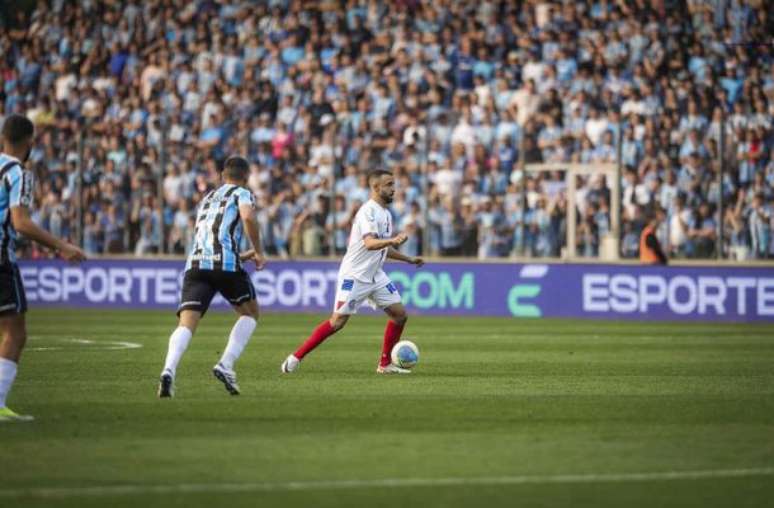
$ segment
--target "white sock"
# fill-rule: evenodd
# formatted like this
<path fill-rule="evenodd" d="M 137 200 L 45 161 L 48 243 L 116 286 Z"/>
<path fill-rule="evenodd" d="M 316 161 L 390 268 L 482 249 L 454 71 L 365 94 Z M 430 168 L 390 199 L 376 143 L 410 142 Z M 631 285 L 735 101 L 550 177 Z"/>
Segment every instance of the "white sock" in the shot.
<path fill-rule="evenodd" d="M 188 327 L 180 326 L 170 335 L 168 351 L 164 367 L 164 371 L 170 371 L 174 377 L 177 366 L 190 341 L 192 334 Z"/>
<path fill-rule="evenodd" d="M 0 358 L 0 408 L 4 408 L 6 403 L 6 398 L 11 388 L 17 373 L 17 364 L 10 360 L 4 358 Z"/>
<path fill-rule="evenodd" d="M 233 327 L 230 334 L 228 343 L 221 358 L 220 363 L 229 370 L 233 370 L 234 364 L 241 354 L 251 337 L 257 325 L 256 319 L 248 316 L 241 316 L 237 321 Z"/>

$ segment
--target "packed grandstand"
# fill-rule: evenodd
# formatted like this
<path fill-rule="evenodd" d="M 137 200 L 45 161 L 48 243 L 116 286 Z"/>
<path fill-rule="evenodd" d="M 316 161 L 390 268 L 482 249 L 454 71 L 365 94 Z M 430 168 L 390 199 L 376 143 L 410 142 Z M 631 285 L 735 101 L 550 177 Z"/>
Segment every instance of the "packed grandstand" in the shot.
<path fill-rule="evenodd" d="M 12 113 L 24 113 L 36 123 L 38 142 L 27 165 L 38 176 L 34 219 L 57 235 L 80 239 L 88 253 L 185 253 L 191 244 L 196 204 L 218 181 L 218 168 L 228 154 L 243 154 L 251 163 L 250 189 L 256 194 L 266 253 L 282 256 L 317 256 L 345 250 L 352 214 L 367 197 L 365 172 L 376 167 L 393 170 L 398 188 L 392 210 L 398 228 L 411 236 L 402 248 L 409 254 L 481 257 L 560 256 L 564 246 L 568 204 L 564 173 L 528 173 L 523 165 L 537 162 L 622 163 L 622 256 L 637 257 L 640 231 L 649 215 L 662 209 L 666 217 L 657 234 L 669 257 L 715 257 L 722 224 L 722 256 L 739 260 L 773 256 L 774 168 L 772 125 L 774 110 L 773 20 L 763 1 L 587 1 L 583 2 L 503 1 L 205 1 L 121 1 L 57 0 L 31 3 L 30 9 L 5 9 L 0 32 L 0 120 Z M 611 227 L 610 184 L 603 175 L 577 176 L 578 255 L 595 257 Z M 26 256 L 47 255 L 28 246 Z"/>

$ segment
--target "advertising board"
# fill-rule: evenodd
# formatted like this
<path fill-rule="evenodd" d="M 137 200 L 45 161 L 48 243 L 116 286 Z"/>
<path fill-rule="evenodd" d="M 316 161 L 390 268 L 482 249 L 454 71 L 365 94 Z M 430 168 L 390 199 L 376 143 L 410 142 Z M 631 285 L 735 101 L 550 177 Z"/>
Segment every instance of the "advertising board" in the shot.
<path fill-rule="evenodd" d="M 550 317 L 719 321 L 774 321 L 774 268 L 712 267 L 659 267 L 620 265 L 472 263 L 430 263 L 421 269 L 408 265 L 386 264 L 385 269 L 400 291 L 406 306 L 416 314 L 506 316 L 524 318 Z M 22 262 L 20 266 L 30 305 L 60 305 L 90 307 L 118 307 L 174 310 L 178 302 L 184 262 L 169 260 L 94 260 L 77 267 L 55 260 Z M 261 272 L 249 271 L 262 308 L 269 312 L 286 311 L 327 312 L 332 309 L 338 266 L 334 261 L 274 261 Z M 227 308 L 227 303 L 218 297 L 212 308 Z"/>

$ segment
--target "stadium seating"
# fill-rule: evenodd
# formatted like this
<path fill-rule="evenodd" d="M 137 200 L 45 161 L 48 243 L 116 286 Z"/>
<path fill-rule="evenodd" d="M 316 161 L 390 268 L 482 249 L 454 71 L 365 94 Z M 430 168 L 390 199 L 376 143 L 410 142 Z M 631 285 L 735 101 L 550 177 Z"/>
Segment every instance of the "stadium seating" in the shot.
<path fill-rule="evenodd" d="M 415 255 L 423 249 L 422 234 L 428 234 L 426 254 L 492 257 L 561 255 L 567 210 L 563 174 L 533 175 L 522 170 L 522 162 L 616 162 L 619 152 L 624 167 L 621 254 L 636 257 L 645 217 L 659 207 L 668 215 L 657 234 L 671 257 L 714 257 L 719 221 L 724 225 L 723 256 L 740 260 L 773 256 L 774 172 L 772 121 L 774 110 L 774 66 L 766 2 L 649 2 L 335 1 L 269 3 L 192 1 L 180 10 L 173 1 L 70 2 L 54 0 L 2 20 L 0 116 L 25 112 L 37 125 L 39 142 L 27 166 L 38 174 L 35 219 L 57 235 L 76 237 L 82 206 L 83 244 L 90 253 L 185 253 L 192 240 L 193 211 L 204 192 L 216 185 L 218 164 L 231 152 L 248 156 L 253 166 L 249 185 L 258 199 L 266 251 L 277 256 L 314 256 L 344 251 L 352 212 L 367 196 L 363 175 L 370 167 L 392 168 L 399 188 L 393 210 L 397 224 L 412 237 L 402 248 Z M 610 189 L 603 176 L 594 176 L 578 181 L 578 254 L 598 257 L 600 238 L 610 230 Z M 26 257 L 46 256 L 29 246 Z M 726 169 L 722 185 L 717 185 L 721 165 Z"/>

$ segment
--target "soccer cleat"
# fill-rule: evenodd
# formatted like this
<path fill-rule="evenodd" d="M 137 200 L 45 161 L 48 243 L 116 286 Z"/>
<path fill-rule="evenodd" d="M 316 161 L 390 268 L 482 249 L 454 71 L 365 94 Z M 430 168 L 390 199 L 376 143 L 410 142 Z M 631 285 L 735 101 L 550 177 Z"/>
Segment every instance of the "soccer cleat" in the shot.
<path fill-rule="evenodd" d="M 386 366 L 379 366 L 376 371 L 379 374 L 410 374 L 411 372 L 410 370 L 401 368 L 393 364 L 390 364 Z"/>
<path fill-rule="evenodd" d="M 21 415 L 15 412 L 8 407 L 0 408 L 0 423 L 5 422 L 29 422 L 34 420 L 34 417 L 30 415 Z"/>
<path fill-rule="evenodd" d="M 170 371 L 164 371 L 160 377 L 159 385 L 158 390 L 158 398 L 170 398 L 174 397 L 174 378 Z"/>
<path fill-rule="evenodd" d="M 297 370 L 300 364 L 300 360 L 291 354 L 284 361 L 281 366 L 281 373 L 291 373 Z"/>
<path fill-rule="evenodd" d="M 214 376 L 220 381 L 221 381 L 228 392 L 232 395 L 240 395 L 240 389 L 237 380 L 236 374 L 233 370 L 229 370 L 220 363 L 219 363 L 214 366 L 212 371 Z"/>

